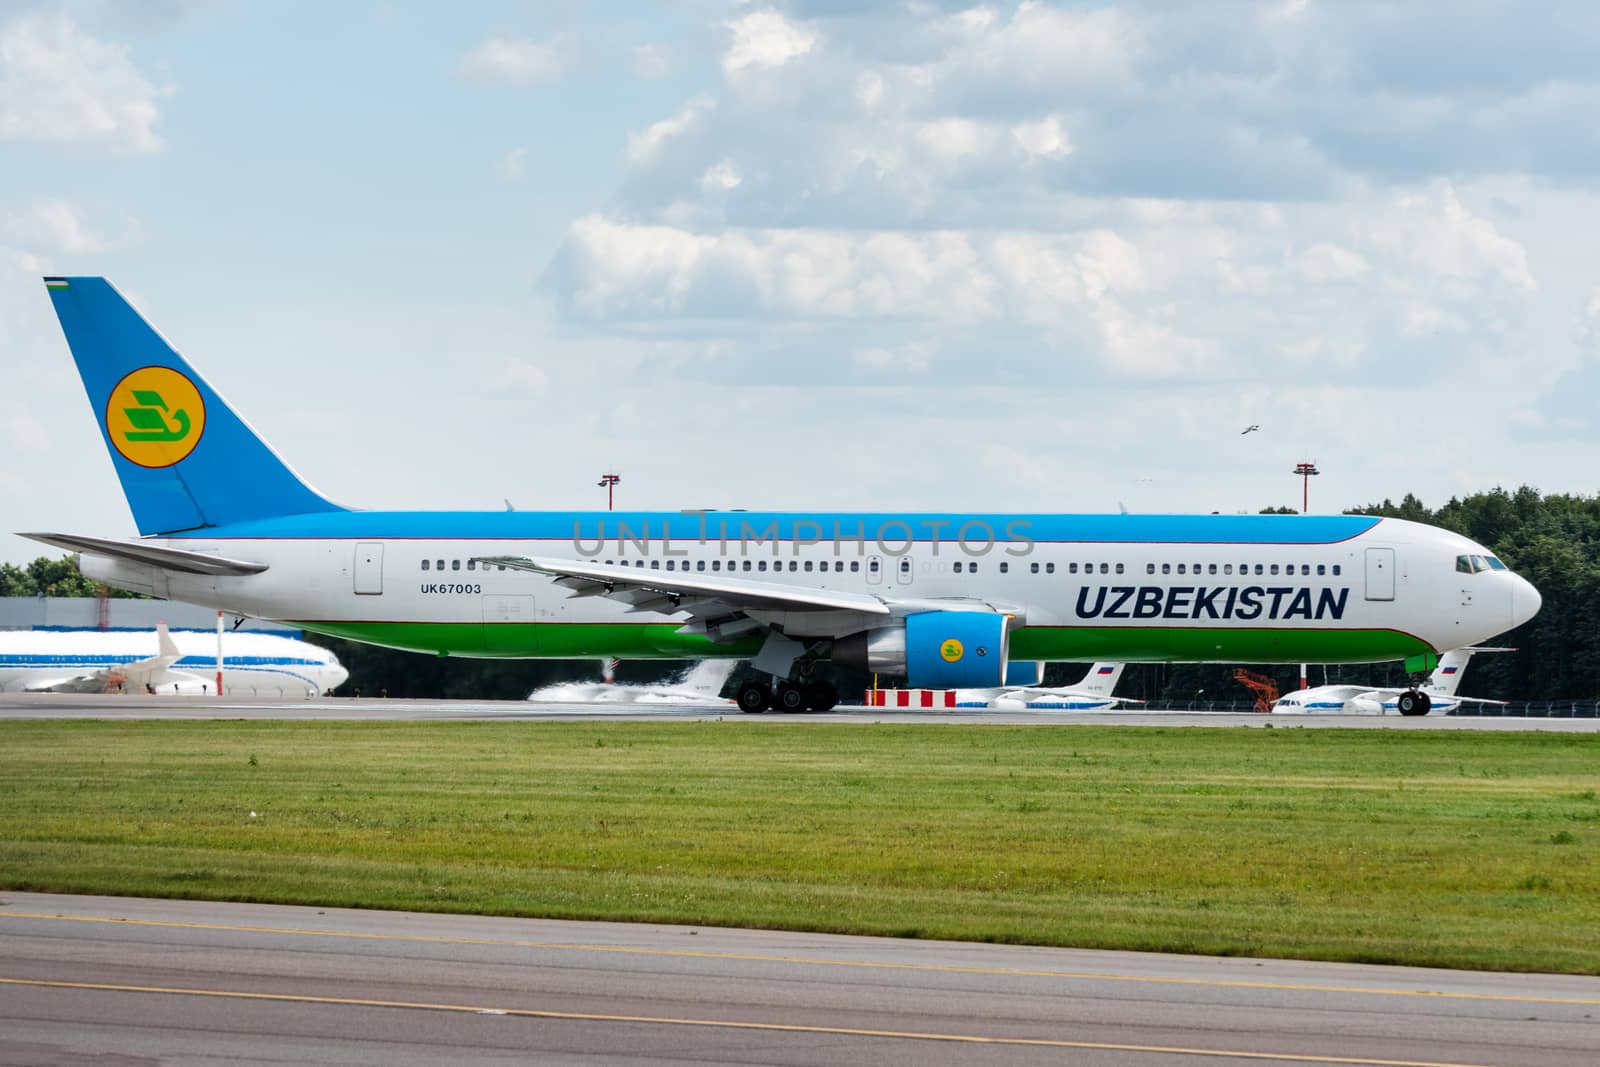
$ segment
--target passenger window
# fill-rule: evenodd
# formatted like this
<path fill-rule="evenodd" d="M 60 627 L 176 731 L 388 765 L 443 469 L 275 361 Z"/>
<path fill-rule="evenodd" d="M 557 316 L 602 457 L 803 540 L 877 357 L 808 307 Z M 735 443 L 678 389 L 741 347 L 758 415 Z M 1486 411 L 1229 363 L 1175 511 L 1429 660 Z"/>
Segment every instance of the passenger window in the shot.
<path fill-rule="evenodd" d="M 976 561 L 968 563 L 968 574 L 977 573 L 978 565 Z"/>
<path fill-rule="evenodd" d="M 1078 573 L 1078 565 L 1075 561 L 1068 564 L 1068 573 L 1074 574 Z"/>
<path fill-rule="evenodd" d="M 1030 569 L 1031 573 L 1037 574 L 1040 569 L 1038 562 L 1032 562 L 1030 565 Z"/>
<path fill-rule="evenodd" d="M 757 568 L 758 572 L 765 572 L 767 569 L 767 564 L 765 560 L 762 560 L 757 562 Z"/>
<path fill-rule="evenodd" d="M 1045 570 L 1047 574 L 1053 574 L 1055 570 L 1055 564 L 1052 562 L 1047 562 L 1045 566 Z"/>
<path fill-rule="evenodd" d="M 713 572 L 720 572 L 721 568 L 721 560 L 711 560 L 711 568 Z"/>
<path fill-rule="evenodd" d="M 452 571 L 459 571 L 461 568 L 461 561 L 459 559 L 451 561 L 451 567 Z"/>
<path fill-rule="evenodd" d="M 797 561 L 791 560 L 788 568 L 790 572 L 795 572 L 799 569 L 799 565 Z"/>
<path fill-rule="evenodd" d="M 840 561 L 835 561 L 834 568 L 835 572 L 843 573 L 844 569 L 844 563 L 841 559 Z"/>
<path fill-rule="evenodd" d="M 1186 573 L 1186 565 L 1180 562 L 1177 566 L 1177 574 L 1182 575 Z"/>
<path fill-rule="evenodd" d="M 1317 575 L 1322 576 L 1326 574 L 1326 565 L 1318 564 L 1316 570 Z"/>
<path fill-rule="evenodd" d="M 850 570 L 853 572 L 858 572 L 860 568 L 859 561 L 851 561 L 850 566 Z"/>
<path fill-rule="evenodd" d="M 1332 566 L 1332 574 L 1335 576 L 1339 576 L 1341 573 L 1341 566 L 1337 564 Z"/>
<path fill-rule="evenodd" d="M 652 559 L 650 562 L 650 569 L 655 570 L 660 570 L 660 561 L 656 559 Z"/>
<path fill-rule="evenodd" d="M 1301 576 L 1310 576 L 1310 564 L 1301 564 Z"/>
<path fill-rule="evenodd" d="M 813 561 L 807 560 L 804 564 L 804 571 L 810 573 L 813 569 Z"/>
<path fill-rule="evenodd" d="M 1264 566 L 1258 563 L 1254 565 L 1254 573 L 1259 576 L 1264 573 Z"/>
<path fill-rule="evenodd" d="M 421 562 L 421 570 L 426 571 L 430 570 L 430 561 L 424 558 Z"/>
<path fill-rule="evenodd" d="M 1009 564 L 1006 560 L 999 563 L 999 572 L 1004 574 L 1009 572 Z"/>
<path fill-rule="evenodd" d="M 1115 566 L 1115 573 L 1120 575 L 1124 573 L 1124 564 L 1118 562 Z"/>
<path fill-rule="evenodd" d="M 471 571 L 476 571 L 476 560 L 468 559 L 466 565 L 466 570 Z"/>
<path fill-rule="evenodd" d="M 695 571 L 699 572 L 704 572 L 706 569 L 706 561 L 702 559 L 696 561 Z"/>
<path fill-rule="evenodd" d="M 1279 564 L 1271 564 L 1270 567 L 1270 574 L 1275 575 L 1279 573 Z"/>
<path fill-rule="evenodd" d="M 752 570 L 752 562 L 748 559 L 743 561 L 742 571 L 748 572 Z"/>
<path fill-rule="evenodd" d="M 953 572 L 959 574 L 963 572 L 964 568 L 964 564 L 960 561 L 956 561 L 952 565 Z"/>
<path fill-rule="evenodd" d="M 1208 574 L 1212 575 L 1216 575 L 1218 572 L 1218 568 L 1216 564 L 1213 563 L 1208 565 Z"/>
<path fill-rule="evenodd" d="M 1147 563 L 1147 574 L 1152 575 L 1156 573 L 1156 567 L 1154 563 Z"/>
<path fill-rule="evenodd" d="M 1233 566 L 1230 562 L 1230 564 L 1223 564 L 1223 573 L 1226 575 L 1232 575 L 1233 571 Z"/>
<path fill-rule="evenodd" d="M 1163 574 L 1171 574 L 1171 563 L 1163 563 L 1161 566 L 1161 570 Z"/>
<path fill-rule="evenodd" d="M 669 559 L 666 562 L 666 569 L 671 571 L 675 570 L 675 560 Z"/>

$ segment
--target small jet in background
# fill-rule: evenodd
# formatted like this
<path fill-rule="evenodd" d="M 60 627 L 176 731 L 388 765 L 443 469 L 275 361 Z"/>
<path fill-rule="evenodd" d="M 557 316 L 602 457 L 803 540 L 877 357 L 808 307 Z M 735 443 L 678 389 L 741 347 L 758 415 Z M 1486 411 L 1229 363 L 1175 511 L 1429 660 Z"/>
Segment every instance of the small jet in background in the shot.
<path fill-rule="evenodd" d="M 195 695 L 214 694 L 218 636 L 207 631 L 180 631 L 174 636 L 162 622 L 154 631 L 78 631 L 24 630 L 0 632 L 0 691 L 93 693 L 114 692 Z M 295 696 L 318 695 L 339 687 L 349 676 L 332 651 L 293 638 L 268 634 L 231 632 L 222 636 L 224 695 Z M 154 635 L 157 655 L 145 656 Z"/>
<path fill-rule="evenodd" d="M 530 694 L 527 700 L 544 703 L 622 704 L 675 704 L 718 705 L 734 703 L 719 694 L 738 661 L 729 659 L 710 659 L 700 661 L 684 672 L 676 682 L 641 685 L 616 683 L 614 679 L 618 659 L 603 660 L 602 682 L 569 682 L 546 686 Z"/>
<path fill-rule="evenodd" d="M 1425 685 L 1415 689 L 1372 687 L 1348 685 L 1327 685 L 1300 690 L 1284 695 L 1273 705 L 1272 712 L 1282 714 L 1353 714 L 1376 715 L 1398 714 L 1412 716 L 1427 715 L 1431 710 L 1448 714 L 1465 702 L 1505 706 L 1505 701 L 1457 696 L 1456 691 L 1467 663 L 1474 653 L 1516 651 L 1509 648 L 1465 647 L 1445 652 Z"/>
<path fill-rule="evenodd" d="M 1111 695 L 1126 665 L 1122 663 L 1094 663 L 1079 683 L 1063 687 L 1019 686 L 973 690 L 957 690 L 957 707 L 987 707 L 999 709 L 1078 710 L 1107 710 L 1121 703 L 1142 704 L 1142 701 L 1116 697 Z"/>

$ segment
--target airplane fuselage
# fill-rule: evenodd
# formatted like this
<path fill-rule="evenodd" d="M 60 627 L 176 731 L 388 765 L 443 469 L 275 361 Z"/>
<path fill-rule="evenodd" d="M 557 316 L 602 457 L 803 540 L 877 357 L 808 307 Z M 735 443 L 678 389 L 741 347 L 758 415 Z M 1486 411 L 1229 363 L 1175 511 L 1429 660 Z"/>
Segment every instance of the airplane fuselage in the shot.
<path fill-rule="evenodd" d="M 122 587 L 297 625 L 312 631 L 406 649 L 461 656 L 679 658 L 751 655 L 761 646 L 757 634 L 716 638 L 683 626 L 685 615 L 670 609 L 638 611 L 602 596 L 575 597 L 553 577 L 476 562 L 482 557 L 527 555 L 875 596 L 934 609 L 977 602 L 1014 618 L 1009 653 L 1013 661 L 1371 662 L 1423 657 L 1490 637 L 1516 625 L 1537 609 L 1537 592 L 1508 570 L 1459 574 L 1456 558 L 1486 550 L 1455 533 L 1406 521 L 1373 517 L 762 513 L 337 512 L 261 519 L 143 542 L 266 564 L 261 574 L 213 577 L 85 555 L 83 573 Z M 851 627 L 836 612 L 750 612 L 793 637 L 838 635 Z"/>

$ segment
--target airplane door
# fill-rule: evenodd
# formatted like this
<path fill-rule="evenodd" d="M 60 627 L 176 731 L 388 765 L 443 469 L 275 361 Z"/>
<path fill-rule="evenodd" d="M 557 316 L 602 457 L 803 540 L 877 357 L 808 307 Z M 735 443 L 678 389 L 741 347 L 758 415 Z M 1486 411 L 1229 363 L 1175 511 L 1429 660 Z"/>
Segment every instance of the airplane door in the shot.
<path fill-rule="evenodd" d="M 354 593 L 376 595 L 382 593 L 382 573 L 383 545 L 379 543 L 358 543 L 355 548 L 355 555 L 353 573 Z"/>
<path fill-rule="evenodd" d="M 882 562 L 879 556 L 874 555 L 867 558 L 866 581 L 870 584 L 879 584 L 882 580 Z"/>
<path fill-rule="evenodd" d="M 908 585 L 912 583 L 915 573 L 915 564 L 910 555 L 901 555 L 896 562 L 896 568 L 897 582 L 902 585 Z"/>
<path fill-rule="evenodd" d="M 529 625 L 536 622 L 535 599 L 532 595 L 514 595 L 484 594 L 482 600 L 485 646 L 488 650 L 529 652 L 534 646 Z"/>
<path fill-rule="evenodd" d="M 1376 601 L 1392 601 L 1395 597 L 1395 549 L 1386 547 L 1382 548 L 1375 547 L 1366 549 L 1366 599 Z"/>

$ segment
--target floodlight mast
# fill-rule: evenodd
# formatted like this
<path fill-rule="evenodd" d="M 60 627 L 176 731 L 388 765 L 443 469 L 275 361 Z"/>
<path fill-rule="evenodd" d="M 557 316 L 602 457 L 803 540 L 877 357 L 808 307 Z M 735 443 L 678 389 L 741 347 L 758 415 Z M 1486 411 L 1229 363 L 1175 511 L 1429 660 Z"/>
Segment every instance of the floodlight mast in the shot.
<path fill-rule="evenodd" d="M 613 473 L 607 473 L 602 475 L 600 481 L 597 483 L 599 487 L 607 488 L 608 492 L 608 511 L 614 510 L 614 491 L 615 487 L 620 481 L 620 475 Z"/>
<path fill-rule="evenodd" d="M 1292 472 L 1302 477 L 1303 481 L 1303 496 L 1302 515 L 1308 513 L 1308 497 L 1309 477 L 1321 474 L 1314 461 L 1300 462 Z"/>

